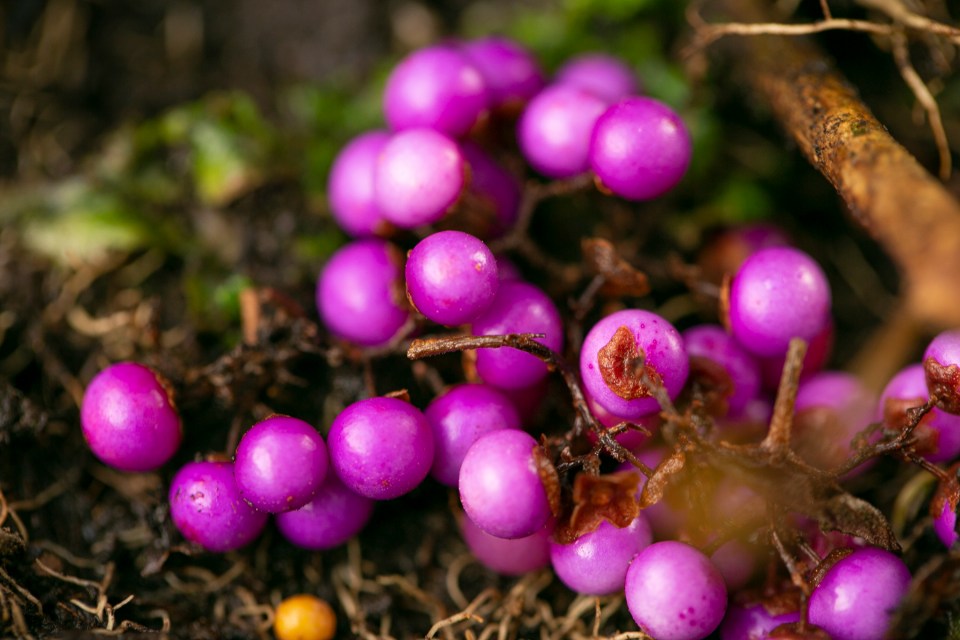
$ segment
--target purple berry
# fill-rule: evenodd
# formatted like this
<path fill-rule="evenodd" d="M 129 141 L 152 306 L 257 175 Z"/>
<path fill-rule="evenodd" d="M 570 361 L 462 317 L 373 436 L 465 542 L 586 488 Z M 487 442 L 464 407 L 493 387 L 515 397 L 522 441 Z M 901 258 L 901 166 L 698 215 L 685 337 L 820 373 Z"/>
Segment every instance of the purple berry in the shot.
<path fill-rule="evenodd" d="M 518 124 L 518 142 L 524 157 L 535 170 L 550 178 L 568 178 L 584 173 L 590 168 L 589 158 L 590 138 L 596 121 L 607 108 L 607 102 L 587 91 L 572 86 L 556 85 L 546 88 L 529 102 Z"/>
<path fill-rule="evenodd" d="M 395 133 L 381 150 L 374 173 L 374 201 L 387 220 L 400 228 L 414 228 L 440 221 L 457 201 L 465 184 L 465 162 L 459 147 L 453 140 L 442 133 L 429 128 L 414 128 Z"/>
<path fill-rule="evenodd" d="M 790 339 L 797 337 L 809 341 L 817 335 L 828 321 L 830 309 L 830 286 L 822 269 L 809 255 L 796 249 L 785 247 L 775 247 L 758 251 L 745 261 L 734 278 L 729 293 L 729 324 L 732 334 L 745 349 L 759 356 L 776 356 L 786 352 Z"/>
<path fill-rule="evenodd" d="M 580 594 L 600 596 L 618 592 L 623 589 L 628 567 L 635 556 L 652 542 L 652 532 L 646 519 L 641 512 L 628 527 L 619 528 L 604 520 L 597 529 L 581 536 L 571 544 L 560 544 L 554 541 L 550 541 L 550 558 L 552 566 L 559 579 L 570 589 Z"/>
<path fill-rule="evenodd" d="M 890 429 L 901 430 L 908 422 L 907 409 L 924 405 L 930 398 L 923 364 L 913 364 L 904 368 L 892 378 L 882 392 L 879 404 L 879 410 L 885 426 Z M 924 458 L 933 463 L 947 462 L 960 455 L 960 415 L 949 414 L 936 406 L 922 418 L 920 423 L 913 433 L 917 441 L 915 448 Z"/>
<path fill-rule="evenodd" d="M 481 113 L 487 108 L 488 100 L 486 88 L 481 73 L 460 50 L 451 46 L 439 45 L 421 49 L 410 54 L 394 68 L 387 80 L 384 92 L 383 106 L 386 119 L 393 130 L 427 127 L 454 136 L 464 135 L 470 130 Z"/>
<path fill-rule="evenodd" d="M 462 49 L 464 53 L 479 71 L 483 78 L 488 91 L 491 107 L 502 108 L 524 103 L 534 96 L 544 86 L 544 76 L 535 57 L 527 50 L 515 41 L 499 36 L 490 36 L 465 43 Z"/>
<path fill-rule="evenodd" d="M 242 496 L 257 509 L 271 513 L 277 513 L 297 509 L 308 503 L 315 495 L 327 475 L 328 459 L 326 447 L 321 436 L 313 426 L 299 419 L 275 414 L 256 424 L 246 432 L 238 444 L 234 461 L 236 482 Z"/>
<path fill-rule="evenodd" d="M 94 377 L 85 390 L 81 408 L 81 422 L 83 435 L 93 453 L 104 463 L 121 471 L 142 472 L 155 470 L 167 462 L 177 450 L 182 439 L 182 424 L 168 387 L 159 375 L 146 366 L 131 362 L 121 362 L 109 366 Z"/>
<path fill-rule="evenodd" d="M 423 413 L 408 403 L 395 398 L 375 397 L 353 403 L 341 412 L 332 423 L 328 436 L 328 448 L 333 469 L 347 487 L 359 494 L 377 500 L 392 499 L 410 492 L 422 482 L 430 470 L 434 453 L 434 443 L 431 429 Z"/>
<path fill-rule="evenodd" d="M 463 141 L 460 146 L 470 172 L 469 192 L 473 198 L 485 204 L 493 214 L 493 218 L 488 231 L 491 236 L 498 236 L 510 230 L 516 224 L 521 198 L 521 186 L 517 178 L 501 166 L 480 147 L 469 141 Z"/>
<path fill-rule="evenodd" d="M 570 59 L 556 73 L 554 83 L 574 86 L 592 93 L 610 104 L 629 96 L 638 94 L 641 90 L 637 77 L 631 69 L 622 59 L 602 53 L 587 53 Z"/>
<path fill-rule="evenodd" d="M 757 567 L 757 560 L 752 548 L 745 543 L 737 539 L 732 539 L 722 545 L 709 557 L 720 572 L 729 591 L 733 592 L 744 588 L 750 581 Z"/>
<path fill-rule="evenodd" d="M 350 490 L 342 483 L 335 473 L 328 473 L 325 480 L 312 500 L 299 509 L 277 514 L 275 518 L 277 527 L 283 536 L 292 543 L 302 548 L 313 550 L 325 550 L 334 548 L 343 544 L 361 531 L 371 517 L 374 507 L 374 501 Z"/>
<path fill-rule="evenodd" d="M 863 548 L 855 551 L 832 566 L 810 596 L 808 613 L 810 622 L 821 627 L 836 640 L 868 640 L 885 637 L 892 614 L 908 590 L 911 579 L 910 572 L 902 560 L 890 552 L 876 548 Z"/>
<path fill-rule="evenodd" d="M 686 381 L 689 370 L 689 362 L 681 336 L 671 324 L 657 314 L 643 310 L 622 310 L 604 317 L 590 330 L 585 339 L 580 353 L 580 372 L 586 392 L 600 405 L 614 415 L 632 419 L 659 411 L 659 405 L 634 369 L 638 360 L 642 355 L 646 375 L 664 386 L 671 398 L 676 398 Z"/>
<path fill-rule="evenodd" d="M 604 188 L 621 197 L 632 200 L 649 200 L 662 195 L 674 187 L 684 177 L 692 155 L 692 143 L 690 133 L 679 115 L 666 105 L 654 99 L 642 97 L 628 97 L 610 107 L 597 119 L 590 142 L 589 153 L 590 166 Z"/>
<path fill-rule="evenodd" d="M 767 640 L 769 633 L 779 625 L 788 623 L 799 622 L 800 618 L 799 611 L 779 613 L 771 612 L 761 603 L 747 605 L 731 604 L 728 609 L 719 631 L 721 640 Z"/>
<path fill-rule="evenodd" d="M 470 322 L 491 305 L 499 286 L 498 267 L 493 254 L 481 240 L 467 233 L 451 230 L 434 233 L 420 241 L 408 255 L 405 269 L 407 293 L 415 308 L 429 320 L 444 325 L 457 325 Z"/>
<path fill-rule="evenodd" d="M 549 556 L 548 543 L 552 528 L 548 526 L 528 536 L 512 539 L 499 538 L 491 535 L 482 530 L 465 515 L 460 520 L 460 528 L 464 539 L 469 549 L 482 565 L 502 575 L 517 576 L 541 569 L 549 565 Z"/>
<path fill-rule="evenodd" d="M 743 415 L 749 404 L 759 396 L 761 379 L 760 374 L 760 366 L 753 356 L 742 348 L 737 342 L 718 325 L 701 325 L 684 331 L 682 335 L 687 354 L 691 357 L 700 357 L 709 360 L 722 367 L 732 386 L 730 393 L 726 398 L 728 409 L 727 416 L 734 418 Z"/>
<path fill-rule="evenodd" d="M 472 330 L 475 335 L 498 335 L 514 333 L 542 333 L 546 336 L 537 341 L 555 351 L 560 351 L 563 343 L 563 327 L 560 315 L 549 296 L 537 287 L 524 282 L 501 282 L 496 296 L 489 308 L 473 321 Z M 482 380 L 496 387 L 513 389 L 531 386 L 543 379 L 548 373 L 546 365 L 534 356 L 509 347 L 493 349 L 480 349 L 476 358 L 476 370 Z"/>
<path fill-rule="evenodd" d="M 944 410 L 954 414 L 960 414 L 960 329 L 953 329 L 941 333 L 934 338 L 925 351 L 923 358 L 927 381 L 930 391 L 937 397 L 937 405 Z"/>
<path fill-rule="evenodd" d="M 459 481 L 459 491 L 462 504 L 468 517 L 485 532 L 496 537 L 512 539 L 529 536 L 544 528 L 551 515 L 546 492 L 538 474 L 532 451 L 538 444 L 531 435 L 519 430 L 505 429 L 492 432 L 480 437 L 468 450 L 461 466 Z"/>
<path fill-rule="evenodd" d="M 700 640 L 707 637 L 717 628 L 724 616 L 727 604 L 727 593 L 722 576 L 717 569 L 703 553 L 684 543 L 672 541 L 653 543 L 640 552 L 630 565 L 626 575 L 625 590 L 627 605 L 632 616 L 641 629 L 659 640 Z"/>
<path fill-rule="evenodd" d="M 934 517 L 933 528 L 935 533 L 947 549 L 953 548 L 960 536 L 957 531 L 957 511 L 956 506 L 948 496 L 942 496 L 940 500 L 941 504 L 939 508 L 939 513 Z M 934 506 L 937 502 L 935 498 Z"/>
<path fill-rule="evenodd" d="M 172 480 L 169 493 L 170 515 L 175 526 L 187 540 L 197 543 L 212 552 L 224 552 L 240 548 L 253 541 L 265 527 L 269 514 L 257 510 L 248 504 L 241 496 L 234 477 L 234 464 L 227 462 L 191 462 L 180 469 Z"/>
<path fill-rule="evenodd" d="M 382 131 L 371 131 L 359 135 L 342 148 L 336 157 L 330 171 L 327 188 L 329 204 L 332 215 L 341 228 L 349 234 L 356 237 L 366 237 L 385 233 L 389 226 L 374 200 L 374 175 L 377 159 L 390 137 L 389 133 Z"/>
<path fill-rule="evenodd" d="M 435 451 L 431 474 L 436 480 L 448 486 L 457 487 L 461 465 L 468 449 L 481 436 L 500 429 L 521 429 L 519 415 L 510 400 L 496 388 L 481 384 L 464 384 L 452 387 L 437 397 L 429 404 L 424 413 L 433 431 Z"/>
<path fill-rule="evenodd" d="M 318 280 L 316 299 L 321 319 L 333 334 L 363 346 L 380 346 L 389 342 L 406 322 L 409 316 L 403 295 L 402 256 L 394 245 L 380 239 L 367 239 L 353 242 L 339 249 L 326 264 Z"/>

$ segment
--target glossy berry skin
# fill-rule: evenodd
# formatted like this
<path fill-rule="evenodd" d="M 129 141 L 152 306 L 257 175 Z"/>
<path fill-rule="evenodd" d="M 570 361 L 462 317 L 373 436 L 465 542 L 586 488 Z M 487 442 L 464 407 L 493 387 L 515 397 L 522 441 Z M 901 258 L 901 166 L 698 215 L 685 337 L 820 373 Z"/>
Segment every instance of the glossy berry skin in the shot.
<path fill-rule="evenodd" d="M 628 96 L 639 94 L 641 88 L 637 78 L 633 71 L 622 59 L 602 53 L 590 53 L 572 57 L 555 73 L 554 82 L 557 84 L 574 86 L 592 93 L 609 103 L 614 103 Z"/>
<path fill-rule="evenodd" d="M 395 398 L 376 397 L 355 402 L 342 411 L 333 421 L 328 436 L 328 448 L 333 468 L 346 487 L 363 496 L 377 500 L 392 499 L 410 492 L 422 482 L 430 470 L 434 453 L 434 443 L 431 429 L 423 413 L 408 403 Z"/>
<path fill-rule="evenodd" d="M 632 616 L 641 629 L 658 640 L 701 640 L 711 634 L 723 619 L 727 604 L 727 594 L 722 575 L 703 553 L 681 542 L 665 541 L 652 544 L 640 552 L 631 564 L 626 574 L 625 591 L 627 606 Z"/>
<path fill-rule="evenodd" d="M 960 329 L 951 329 L 938 334 L 931 342 L 925 351 L 922 361 L 927 368 L 927 381 L 929 389 L 938 395 L 938 406 L 953 414 L 960 414 Z M 941 371 L 931 371 L 929 367 L 934 367 Z"/>
<path fill-rule="evenodd" d="M 445 485 L 455 487 L 459 479 L 460 467 L 469 448 L 478 438 L 488 433 L 502 429 L 521 429 L 521 422 L 517 411 L 508 397 L 494 387 L 482 384 L 463 384 L 452 387 L 431 401 L 424 413 L 433 431 L 435 451 L 431 474 L 436 480 Z"/>
<path fill-rule="evenodd" d="M 563 325 L 559 312 L 547 294 L 528 282 L 501 282 L 496 296 L 488 309 L 473 321 L 472 332 L 476 335 L 498 335 L 514 333 L 542 333 L 546 336 L 537 341 L 555 351 L 560 351 L 563 344 Z M 484 382 L 500 388 L 514 389 L 531 386 L 543 379 L 548 373 L 546 365 L 534 356 L 509 347 L 492 349 L 481 349 L 477 351 L 476 365 L 477 373 Z"/>
<path fill-rule="evenodd" d="M 729 326 L 732 334 L 745 349 L 759 356 L 776 356 L 786 352 L 790 339 L 797 337 L 809 341 L 820 332 L 828 321 L 831 303 L 830 286 L 820 266 L 807 253 L 788 247 L 774 247 L 758 251 L 745 261 L 734 278 L 729 293 Z"/>
<path fill-rule="evenodd" d="M 873 421 L 876 414 L 876 396 L 853 374 L 836 371 L 825 371 L 812 376 L 799 384 L 795 404 L 795 416 L 792 437 L 794 450 L 808 463 L 822 470 L 828 470 L 842 463 L 852 453 L 852 439 Z"/>
<path fill-rule="evenodd" d="M 277 640 L 332 640 L 336 634 L 336 615 L 333 609 L 326 601 L 309 594 L 299 594 L 285 599 L 277 606 L 274 613 L 273 630 Z"/>
<path fill-rule="evenodd" d="M 878 408 L 886 427 L 893 429 L 902 429 L 908 422 L 906 409 L 923 405 L 930 399 L 923 364 L 914 364 L 906 367 L 896 374 L 888 383 L 881 394 Z M 935 406 L 921 420 L 917 429 L 913 432 L 918 441 L 917 452 L 930 462 L 937 463 L 950 461 L 960 455 L 960 416 L 948 413 Z"/>
<path fill-rule="evenodd" d="M 492 252 L 480 239 L 461 231 L 449 230 L 431 234 L 419 242 L 408 255 L 405 271 L 407 293 L 415 308 L 432 322 L 445 325 L 457 325 L 470 322 L 490 306 L 499 288 L 498 266 Z"/>
<path fill-rule="evenodd" d="M 652 532 L 646 519 L 641 512 L 628 527 L 619 528 L 604 519 L 596 530 L 581 536 L 571 544 L 561 544 L 550 540 L 550 560 L 557 577 L 570 589 L 580 594 L 598 596 L 616 593 L 623 589 L 628 566 L 636 555 L 652 543 Z"/>
<path fill-rule="evenodd" d="M 933 526 L 934 532 L 947 549 L 953 548 L 960 536 L 957 531 L 957 510 L 951 505 L 949 500 L 943 500 L 939 513 L 934 519 Z"/>
<path fill-rule="evenodd" d="M 488 235 L 495 237 L 509 231 L 517 221 L 521 196 L 521 186 L 519 181 L 479 146 L 465 139 L 461 144 L 462 153 L 469 168 L 470 178 L 468 189 L 471 196 L 487 207 L 493 214 Z"/>
<path fill-rule="evenodd" d="M 440 45 L 420 49 L 410 54 L 396 66 L 388 77 L 384 91 L 383 106 L 385 118 L 392 129 L 399 130 L 421 127 L 427 127 L 456 137 L 467 133 L 488 105 L 487 91 L 481 73 L 463 52 L 452 46 Z"/>
<path fill-rule="evenodd" d="M 789 623 L 798 622 L 800 618 L 799 611 L 788 612 L 779 614 L 770 613 L 761 603 L 747 605 L 731 604 L 719 630 L 720 640 L 766 640 L 769 633 L 779 625 Z"/>
<path fill-rule="evenodd" d="M 298 509 L 309 502 L 316 494 L 328 472 L 328 457 L 325 443 L 317 430 L 307 422 L 288 416 L 274 415 L 254 425 L 244 434 L 237 447 L 234 463 L 235 478 L 242 496 L 256 508 L 269 513 L 277 513 Z"/>
<path fill-rule="evenodd" d="M 366 347 L 380 346 L 389 342 L 405 323 L 409 316 L 403 293 L 402 256 L 394 245 L 380 239 L 364 239 L 347 244 L 334 253 L 319 276 L 316 294 L 316 301 L 321 319 L 326 327 L 336 336 Z"/>
<path fill-rule="evenodd" d="M 460 520 L 460 530 L 469 549 L 483 566 L 502 575 L 511 576 L 518 576 L 547 567 L 550 561 L 548 547 L 551 527 L 547 526 L 528 536 L 512 539 L 499 538 L 484 532 L 465 515 Z"/>
<path fill-rule="evenodd" d="M 104 463 L 119 470 L 133 472 L 144 472 L 158 469 L 174 455 L 182 440 L 182 423 L 169 391 L 158 374 L 146 366 L 132 362 L 120 362 L 107 367 L 94 377 L 85 390 L 81 408 L 82 432 L 92 452 Z"/>
<path fill-rule="evenodd" d="M 435 223 L 442 219 L 460 197 L 465 183 L 465 162 L 460 148 L 451 138 L 436 130 L 425 128 L 412 128 L 394 134 L 381 151 L 374 171 L 374 202 L 387 220 L 398 227 L 408 229 Z"/>
<path fill-rule="evenodd" d="M 656 400 L 641 388 L 632 393 L 610 387 L 607 380 L 626 383 L 635 380 L 632 370 L 627 372 L 616 366 L 625 358 L 631 360 L 643 352 L 646 366 L 660 378 L 670 397 L 675 398 L 681 390 L 689 374 L 689 362 L 681 335 L 671 324 L 657 314 L 643 310 L 628 309 L 616 312 L 605 317 L 592 327 L 584 340 L 580 356 L 580 372 L 586 392 L 600 405 L 614 415 L 629 419 L 658 412 L 659 406 Z M 627 352 L 617 349 L 614 363 L 605 362 L 602 354 L 621 327 L 626 327 L 633 342 L 622 345 L 633 351 Z"/>
<path fill-rule="evenodd" d="M 541 90 L 545 82 L 543 73 L 535 56 L 515 41 L 499 36 L 489 36 L 464 43 L 461 50 L 479 71 L 487 88 L 491 108 L 506 108 L 526 102 Z"/>
<path fill-rule="evenodd" d="M 719 325 L 702 325 L 685 330 L 682 335 L 686 351 L 689 356 L 705 358 L 722 367 L 732 385 L 731 393 L 726 398 L 728 408 L 727 417 L 740 417 L 751 402 L 759 396 L 761 385 L 760 365 L 752 355 L 746 351 L 727 333 Z"/>
<path fill-rule="evenodd" d="M 884 637 L 892 614 L 908 590 L 911 579 L 910 572 L 902 560 L 890 552 L 875 547 L 856 550 L 829 569 L 811 595 L 809 602 L 809 622 L 821 627 L 836 640 L 870 640 Z"/>
<path fill-rule="evenodd" d="M 240 548 L 250 543 L 261 533 L 269 517 L 267 513 L 255 509 L 242 498 L 234 478 L 234 464 L 227 462 L 204 462 L 191 462 L 179 470 L 172 480 L 169 493 L 170 515 L 175 526 L 187 540 L 194 542 L 213 552 L 226 552 Z"/>
<path fill-rule="evenodd" d="M 518 123 L 517 138 L 523 156 L 534 169 L 545 176 L 559 179 L 572 177 L 584 173 L 590 168 L 589 155 L 591 134 L 597 120 L 607 107 L 607 102 L 593 94 L 577 87 L 564 85 L 554 85 L 547 87 L 529 102 Z"/>
<path fill-rule="evenodd" d="M 379 155 L 391 136 L 387 131 L 369 131 L 354 138 L 339 151 L 330 170 L 327 186 L 327 193 L 331 214 L 339 226 L 350 235 L 356 237 L 365 237 L 384 234 L 389 230 L 389 226 L 374 200 L 374 172 Z"/>
<path fill-rule="evenodd" d="M 757 560 L 754 552 L 746 543 L 736 539 L 732 539 L 719 547 L 710 557 L 711 562 L 716 566 L 723 578 L 729 592 L 737 591 L 744 588 L 750 581 L 757 568 Z"/>
<path fill-rule="evenodd" d="M 662 195 L 678 184 L 686 172 L 692 156 L 692 141 L 688 129 L 678 114 L 662 102 L 647 97 L 628 97 L 607 109 L 597 120 L 591 136 L 589 151 L 590 166 L 604 188 L 623 198 L 636 201 L 653 199 Z"/>
<path fill-rule="evenodd" d="M 330 472 L 312 500 L 299 509 L 277 514 L 275 520 L 278 529 L 285 538 L 296 546 L 311 550 L 325 550 L 338 547 L 360 532 L 369 520 L 373 512 L 375 502 L 350 490 L 340 480 L 335 473 Z"/>
<path fill-rule="evenodd" d="M 473 443 L 463 460 L 459 478 L 459 491 L 462 504 L 468 517 L 485 532 L 496 537 L 512 539 L 526 537 L 543 529 L 551 515 L 546 493 L 537 471 L 533 456 L 533 449 L 537 444 L 533 437 L 523 431 L 506 429 L 486 434 Z"/>

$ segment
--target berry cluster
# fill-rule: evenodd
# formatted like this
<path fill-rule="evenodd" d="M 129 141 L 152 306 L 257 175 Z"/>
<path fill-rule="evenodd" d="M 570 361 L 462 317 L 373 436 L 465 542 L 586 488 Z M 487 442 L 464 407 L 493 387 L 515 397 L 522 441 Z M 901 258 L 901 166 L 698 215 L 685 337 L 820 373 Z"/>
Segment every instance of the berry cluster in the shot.
<path fill-rule="evenodd" d="M 960 331 L 946 332 L 932 341 L 922 363 L 908 367 L 891 380 L 878 401 L 852 374 L 823 370 L 833 337 L 830 285 L 820 265 L 775 229 L 753 226 L 721 240 L 737 250 L 705 247 L 699 273 L 707 280 L 713 267 L 726 276 L 716 323 L 679 329 L 654 311 L 623 307 L 604 314 L 586 332 L 581 344 L 569 344 L 564 316 L 554 299 L 487 246 L 524 223 L 522 174 L 501 158 L 521 158 L 540 178 L 575 181 L 588 174 L 601 193 L 634 202 L 657 198 L 681 181 L 691 158 L 691 137 L 679 116 L 664 103 L 640 95 L 639 81 L 622 61 L 600 54 L 570 60 L 548 81 L 531 54 L 506 38 L 425 47 L 400 62 L 387 79 L 383 107 L 389 130 L 363 133 L 341 149 L 328 178 L 332 216 L 353 239 L 330 258 L 319 275 L 315 297 L 320 319 L 334 339 L 356 348 L 395 348 L 429 324 L 463 328 L 461 338 L 419 341 L 425 351 L 477 349 L 460 382 L 443 390 L 421 411 L 400 394 L 358 400 L 338 414 L 323 438 L 315 426 L 294 417 L 274 415 L 248 428 L 230 459 L 191 462 L 174 474 L 169 493 L 171 519 L 184 537 L 216 553 L 236 549 L 256 539 L 273 513 L 277 528 L 293 544 L 318 551 L 340 545 L 364 528 L 377 501 L 398 499 L 430 477 L 460 492 L 462 537 L 482 565 L 515 576 L 550 565 L 561 582 L 579 594 L 625 593 L 628 610 L 643 631 L 661 640 L 703 639 L 719 628 L 723 639 L 762 637 L 780 624 L 813 623 L 835 638 L 880 638 L 911 580 L 906 566 L 895 554 L 851 536 L 830 537 L 792 513 L 805 550 L 828 561 L 814 565 L 790 564 L 811 574 L 805 607 L 794 587 L 777 585 L 778 609 L 744 589 L 758 577 L 761 538 L 731 538 L 703 523 L 730 521 L 732 514 L 762 512 L 764 499 L 756 489 L 722 476 L 696 485 L 711 490 L 696 509 L 670 495 L 668 479 L 700 451 L 725 451 L 770 439 L 778 383 L 797 338 L 809 344 L 792 412 L 791 461 L 811 477 L 847 478 L 865 469 L 869 444 L 897 437 L 923 465 L 954 460 L 960 453 Z M 182 425 L 167 385 L 158 374 L 137 363 L 119 363 L 104 370 L 89 384 L 82 407 L 83 432 L 93 452 L 105 463 L 126 471 L 153 471 L 171 459 L 182 439 Z M 551 369 L 560 369 L 579 410 L 574 428 L 541 434 L 531 419 Z M 935 503 L 936 531 L 947 546 L 955 544 L 960 485 L 947 472 Z M 681 438 L 663 419 L 682 415 L 675 402 L 696 414 L 698 428 Z M 613 475 L 598 474 L 617 461 L 624 464 Z M 580 359 L 577 373 L 561 354 Z"/>

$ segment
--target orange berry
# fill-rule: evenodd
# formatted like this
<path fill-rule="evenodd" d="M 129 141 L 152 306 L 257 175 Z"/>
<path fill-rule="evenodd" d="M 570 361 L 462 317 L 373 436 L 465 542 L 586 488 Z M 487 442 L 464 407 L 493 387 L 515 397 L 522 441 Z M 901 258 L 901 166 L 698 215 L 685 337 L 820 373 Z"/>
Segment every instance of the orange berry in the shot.
<path fill-rule="evenodd" d="M 299 594 L 285 599 L 275 608 L 274 625 L 274 632 L 278 640 L 330 640 L 335 637 L 336 627 L 336 614 L 330 605 L 324 600 L 309 594 Z"/>

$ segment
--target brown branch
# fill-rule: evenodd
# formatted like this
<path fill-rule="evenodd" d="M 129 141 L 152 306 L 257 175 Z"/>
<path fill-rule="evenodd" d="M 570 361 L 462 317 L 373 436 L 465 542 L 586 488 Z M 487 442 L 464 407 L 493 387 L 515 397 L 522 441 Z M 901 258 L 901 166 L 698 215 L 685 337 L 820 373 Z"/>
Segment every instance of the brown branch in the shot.
<path fill-rule="evenodd" d="M 907 301 L 912 316 L 937 328 L 960 326 L 960 280 L 956 276 L 960 271 L 960 205 L 936 178 L 930 175 L 888 132 L 860 100 L 856 92 L 815 45 L 805 39 L 770 35 L 726 40 L 725 47 L 758 102 L 766 105 L 812 164 L 834 185 L 854 217 L 883 247 L 903 272 Z M 769 21 L 757 0 L 717 0 L 715 4 L 731 20 L 749 23 Z"/>

